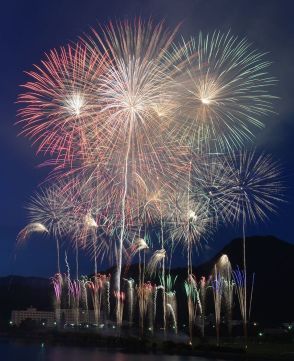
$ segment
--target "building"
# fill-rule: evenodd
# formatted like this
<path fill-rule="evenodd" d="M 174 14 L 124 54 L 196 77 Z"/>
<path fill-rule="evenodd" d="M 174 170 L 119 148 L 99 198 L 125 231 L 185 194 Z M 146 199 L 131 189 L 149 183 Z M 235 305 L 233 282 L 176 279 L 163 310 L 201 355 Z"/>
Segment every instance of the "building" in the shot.
<path fill-rule="evenodd" d="M 13 310 L 11 316 L 11 324 L 18 326 L 25 320 L 30 319 L 35 321 L 41 325 L 48 327 L 52 327 L 56 326 L 56 313 L 53 311 L 41 311 L 29 306 L 28 310 Z M 95 315 L 93 310 L 71 309 L 59 309 L 60 321 L 62 325 L 93 324 L 93 326 L 96 322 L 95 319 Z"/>
<path fill-rule="evenodd" d="M 60 319 L 62 324 L 76 325 L 77 324 L 94 324 L 96 323 L 95 319 L 95 315 L 93 310 L 87 310 L 77 309 L 79 310 L 73 309 L 61 309 L 60 312 Z"/>
<path fill-rule="evenodd" d="M 30 319 L 36 321 L 36 322 L 44 325 L 45 326 L 53 327 L 55 322 L 55 313 L 51 311 L 38 311 L 36 308 L 30 307 L 26 310 L 13 310 L 12 312 L 11 319 L 11 323 L 14 325 L 18 326 L 25 320 Z"/>

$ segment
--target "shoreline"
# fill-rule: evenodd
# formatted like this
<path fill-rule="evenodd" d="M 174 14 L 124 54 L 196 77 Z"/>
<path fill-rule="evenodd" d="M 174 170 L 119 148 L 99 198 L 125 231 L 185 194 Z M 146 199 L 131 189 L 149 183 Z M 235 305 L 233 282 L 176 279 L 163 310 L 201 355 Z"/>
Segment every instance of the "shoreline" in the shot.
<path fill-rule="evenodd" d="M 0 333 L 0 340 L 5 340 L 15 342 L 24 342 L 30 344 L 40 343 L 51 346 L 57 346 L 89 348 L 96 348 L 107 351 L 136 354 L 142 354 L 192 356 L 223 360 L 241 361 L 245 360 L 258 361 L 287 361 L 293 360 L 294 354 L 294 346 L 292 342 L 292 350 L 286 351 L 285 344 L 274 345 L 264 343 L 263 352 L 256 351 L 256 344 L 249 344 L 249 348 L 246 352 L 243 347 L 236 345 L 223 344 L 218 347 L 212 344 L 202 343 L 192 347 L 182 342 L 177 342 L 166 340 L 159 341 L 158 339 L 146 338 L 141 338 L 137 336 L 132 336 L 126 337 L 110 335 L 105 336 L 98 333 L 93 333 L 70 331 L 63 331 L 29 332 L 14 330 L 13 332 L 9 331 Z M 271 351 L 276 350 L 276 346 L 281 347 L 285 351 L 279 354 Z"/>

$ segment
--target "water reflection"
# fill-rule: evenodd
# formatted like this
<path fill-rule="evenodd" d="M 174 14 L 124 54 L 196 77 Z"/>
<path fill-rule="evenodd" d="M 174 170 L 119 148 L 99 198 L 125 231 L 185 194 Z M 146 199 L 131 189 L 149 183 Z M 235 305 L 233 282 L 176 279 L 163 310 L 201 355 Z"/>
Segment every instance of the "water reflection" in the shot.
<path fill-rule="evenodd" d="M 95 348 L 84 348 L 60 346 L 48 346 L 45 344 L 29 344 L 18 342 L 0 341 L 0 351 L 1 361 L 138 361 L 139 358 L 142 361 L 210 361 L 209 359 L 200 357 L 169 355 L 139 354 L 130 354 L 108 350 L 106 351 Z M 221 360 L 213 360 L 217 361 Z"/>

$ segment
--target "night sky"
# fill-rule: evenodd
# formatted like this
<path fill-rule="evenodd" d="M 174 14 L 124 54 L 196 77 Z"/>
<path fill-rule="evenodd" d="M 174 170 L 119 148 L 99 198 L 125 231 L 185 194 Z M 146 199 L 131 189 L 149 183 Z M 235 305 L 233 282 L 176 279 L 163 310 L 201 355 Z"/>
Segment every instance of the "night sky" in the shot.
<path fill-rule="evenodd" d="M 280 206 L 279 214 L 271 216 L 270 221 L 265 224 L 252 226 L 247 229 L 247 235 L 271 234 L 294 244 L 293 229 L 294 204 L 293 199 L 294 161 L 294 100 L 294 24 L 293 20 L 294 2 L 290 0 L 279 1 L 275 0 L 150 0 L 146 1 L 124 0 L 79 0 L 25 0 L 1 1 L 0 26 L 1 61 L 0 104 L 1 119 L 0 124 L 0 193 L 0 276 L 11 274 L 43 276 L 52 275 L 56 269 L 54 241 L 41 237 L 34 237 L 21 249 L 16 250 L 15 241 L 17 233 L 26 223 L 24 204 L 48 174 L 49 169 L 37 167 L 42 159 L 36 157 L 29 141 L 22 137 L 17 137 L 21 127 L 15 126 L 17 106 L 15 102 L 20 89 L 19 85 L 24 83 L 26 79 L 24 71 L 32 69 L 32 64 L 38 64 L 43 57 L 44 52 L 76 40 L 81 35 L 99 23 L 104 24 L 110 20 L 121 19 L 131 19 L 136 16 L 157 21 L 164 19 L 169 28 L 181 23 L 179 34 L 188 37 L 201 30 L 205 32 L 217 30 L 227 31 L 231 29 L 232 33 L 247 38 L 260 51 L 269 52 L 267 59 L 274 61 L 270 71 L 279 81 L 273 93 L 280 98 L 275 104 L 277 114 L 266 120 L 266 129 L 257 133 L 255 145 L 273 154 L 274 158 L 280 160 L 284 169 L 284 180 L 287 187 L 285 194 L 286 202 Z M 196 259 L 200 262 L 214 254 L 233 238 L 241 235 L 240 229 L 220 229 Z M 81 261 L 81 271 L 86 272 L 93 270 L 85 256 Z M 180 263 L 182 258 L 178 257 L 176 263 Z"/>

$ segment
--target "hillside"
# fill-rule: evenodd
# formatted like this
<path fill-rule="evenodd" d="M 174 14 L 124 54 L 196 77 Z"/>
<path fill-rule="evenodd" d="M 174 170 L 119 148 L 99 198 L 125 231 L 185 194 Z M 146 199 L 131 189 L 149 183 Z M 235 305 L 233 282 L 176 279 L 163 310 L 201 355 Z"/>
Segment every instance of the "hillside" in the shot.
<path fill-rule="evenodd" d="M 256 237 L 251 237 L 247 239 L 247 256 L 248 278 L 254 271 L 255 275 L 255 284 L 253 298 L 252 319 L 267 324 L 291 321 L 294 321 L 294 286 L 291 281 L 294 273 L 294 245 L 287 243 L 272 236 Z M 52 288 L 48 279 L 33 277 L 8 276 L 0 278 L 0 318 L 2 322 L 6 322 L 9 318 L 12 309 L 23 309 L 32 305 L 40 309 L 50 309 L 52 306 Z M 217 259 L 223 254 L 228 254 L 234 269 L 237 265 L 242 266 L 242 239 L 235 239 L 230 243 L 225 248 L 209 261 L 195 268 L 194 273 L 197 278 L 209 275 Z M 178 275 L 176 286 L 177 296 L 180 303 L 184 300 L 184 281 L 186 277 L 186 268 L 173 269 L 172 273 Z M 132 265 L 127 272 L 129 277 L 137 278 L 138 269 L 138 265 Z M 179 313 L 179 317 L 185 317 L 182 308 Z M 238 310 L 238 305 L 235 303 L 234 309 Z"/>

